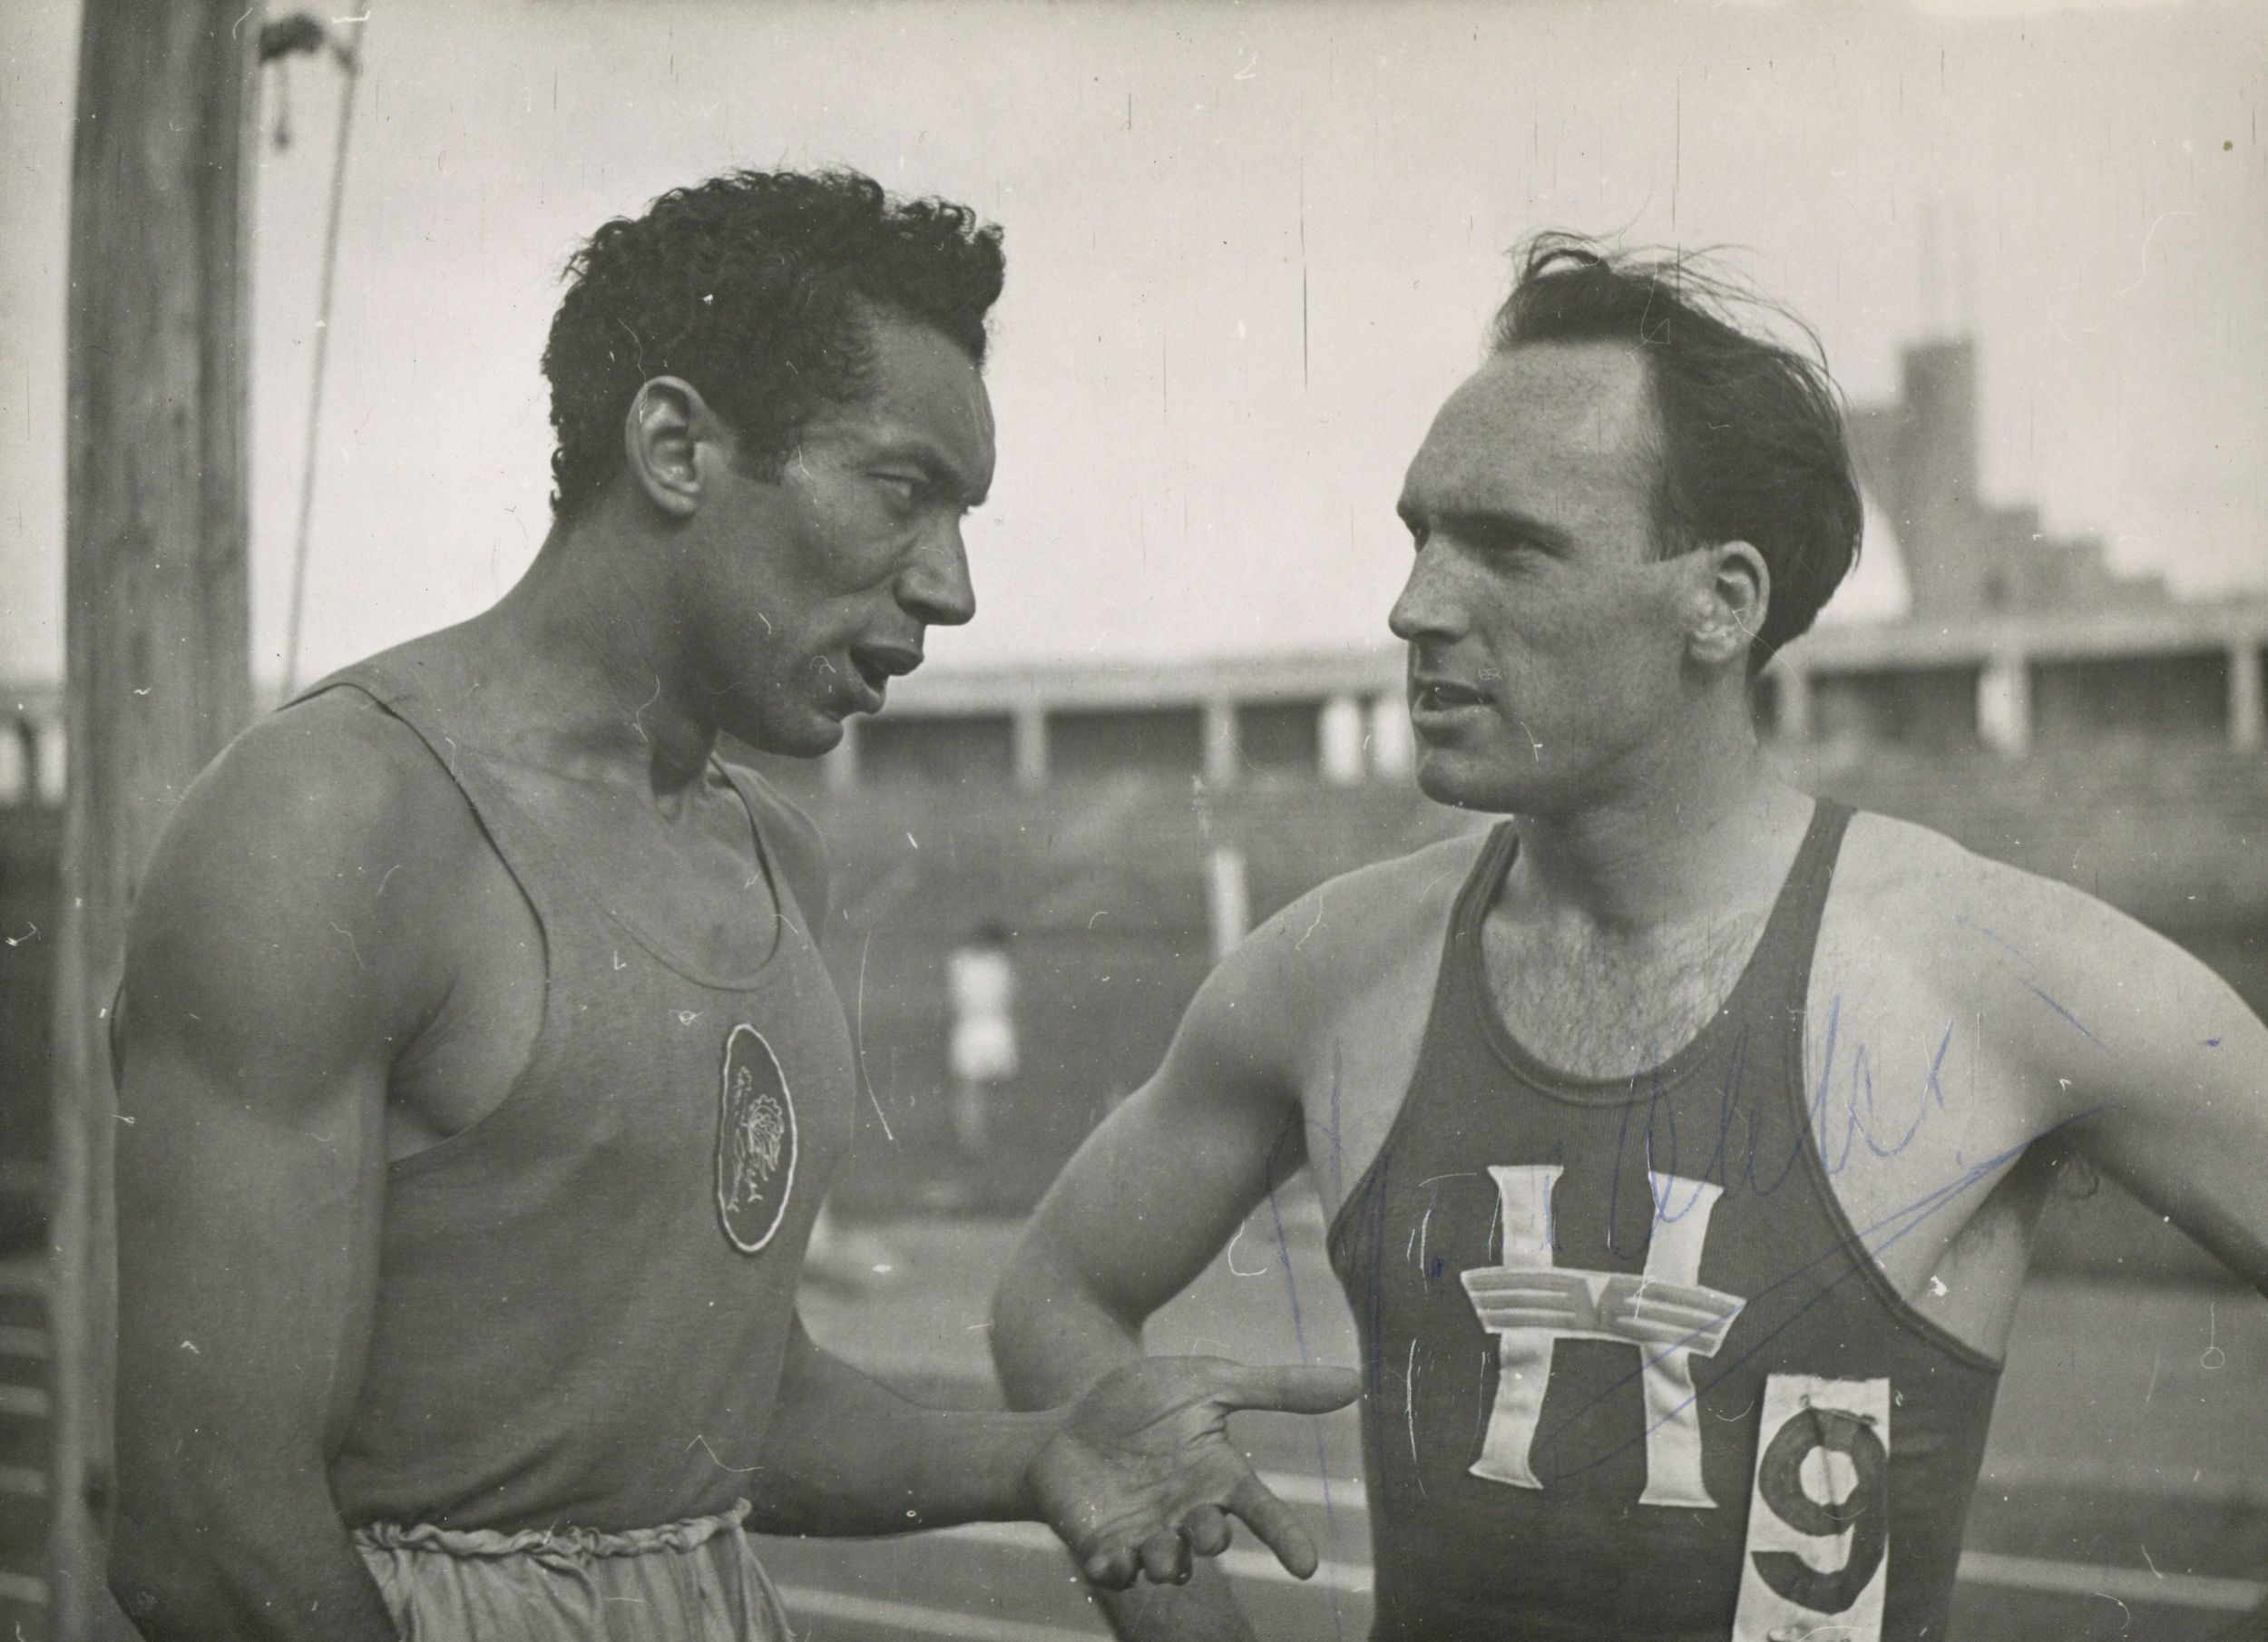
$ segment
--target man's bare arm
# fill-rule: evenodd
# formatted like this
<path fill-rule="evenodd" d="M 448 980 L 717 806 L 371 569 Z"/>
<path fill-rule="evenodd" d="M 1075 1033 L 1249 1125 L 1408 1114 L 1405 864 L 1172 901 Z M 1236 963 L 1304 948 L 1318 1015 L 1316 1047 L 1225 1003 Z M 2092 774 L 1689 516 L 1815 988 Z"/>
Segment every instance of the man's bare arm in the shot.
<path fill-rule="evenodd" d="M 1013 1252 L 994 1297 L 991 1348 L 1012 1406 L 1043 1406 L 1077 1393 L 1106 1370 L 1139 1354 L 1144 1320 L 1194 1280 L 1268 1190 L 1286 1181 L 1306 1161 L 1296 1079 L 1284 1042 L 1297 1034 L 1281 972 L 1283 916 L 1233 953 L 1198 989 L 1157 1073 L 1108 1117 L 1079 1148 L 1045 1197 Z"/>
<path fill-rule="evenodd" d="M 2051 1094 L 2049 1114 L 2063 1139 L 2268 1297 L 2268 1029 L 2227 983 L 2197 959 L 2113 910 L 2060 887 L 2025 898 L 2020 915 L 2011 918 L 2048 972 L 2019 977 L 2023 988 L 2052 1009 L 2019 1013 L 2028 1025 L 2024 1058 L 2036 1084 Z M 2236 1642 L 2268 1637 L 2268 1603 L 2218 1634 Z M 2268 1363 L 2253 1363 L 2255 1380 Z"/>
<path fill-rule="evenodd" d="M 118 1500 L 110 1580 L 125 1610 L 150 1637 L 391 1639 L 395 1629 L 338 1518 L 326 1472 L 360 1383 L 375 1293 L 387 1066 L 417 983 L 396 918 L 412 895 L 379 898 L 357 867 L 357 841 L 393 835 L 401 793 L 385 766 L 358 767 L 302 709 L 241 740 L 186 797 L 142 886 L 128 933 L 117 1165 L 119 1217 Z"/>
<path fill-rule="evenodd" d="M 2073 890 L 2033 881 L 2002 885 L 2009 897 L 1995 912 L 2032 967 L 2009 978 L 2023 995 L 2008 1018 L 2023 1022 L 2022 1057 L 2036 1086 L 2047 1093 L 2050 1116 L 2079 1152 L 2166 1217 L 2263 1294 L 2268 1295 L 2268 1035 L 2261 1020 L 2221 977 L 2192 955 L 2125 915 Z"/>
<path fill-rule="evenodd" d="M 1305 1154 L 1295 1080 L 1276 1042 L 1293 1001 L 1273 996 L 1283 941 L 1281 925 L 1265 928 L 1217 970 L 1194 1000 L 1158 1071 L 1089 1137 L 1051 1189 L 1011 1258 L 993 1303 L 992 1348 L 1012 1406 L 1041 1407 L 1077 1394 L 1110 1370 L 1140 1356 L 1145 1319 L 1191 1283 L 1265 1194 L 1300 1168 Z M 1191 1585 L 1177 1590 L 1139 1589 L 1105 1599 L 1105 1610 L 1119 1636 L 1162 1642 L 1241 1642 L 1253 1635 L 1217 1570 L 1200 1567 Z"/>
<path fill-rule="evenodd" d="M 766 1439 L 750 1476 L 759 1530 L 833 1536 L 887 1534 L 970 1521 L 1039 1518 L 1058 1530 L 1091 1581 L 1116 1589 L 1144 1575 L 1156 1581 L 1188 1578 L 1192 1547 L 1210 1554 L 1227 1545 L 1228 1516 L 1239 1518 L 1300 1578 L 1314 1570 L 1317 1553 L 1294 1513 L 1269 1492 L 1224 1434 L 1227 1414 L 1242 1407 L 1320 1413 L 1350 1403 L 1360 1386 L 1354 1371 L 1305 1367 L 1250 1368 L 1214 1359 L 1149 1358 L 1111 1373 L 1074 1404 L 1043 1412 L 999 1413 L 928 1409 L 910 1403 L 815 1345 L 797 1324 Z"/>

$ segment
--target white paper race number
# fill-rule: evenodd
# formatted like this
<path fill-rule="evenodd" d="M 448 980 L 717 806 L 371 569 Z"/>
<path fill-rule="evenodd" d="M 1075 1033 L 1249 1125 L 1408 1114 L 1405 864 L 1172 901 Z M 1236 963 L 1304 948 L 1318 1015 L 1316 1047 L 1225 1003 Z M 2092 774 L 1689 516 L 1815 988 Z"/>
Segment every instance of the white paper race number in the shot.
<path fill-rule="evenodd" d="M 1888 1574 L 1890 1386 L 1887 1379 L 1843 1380 L 1775 1373 L 1767 1379 L 1734 1642 L 1881 1642 Z"/>

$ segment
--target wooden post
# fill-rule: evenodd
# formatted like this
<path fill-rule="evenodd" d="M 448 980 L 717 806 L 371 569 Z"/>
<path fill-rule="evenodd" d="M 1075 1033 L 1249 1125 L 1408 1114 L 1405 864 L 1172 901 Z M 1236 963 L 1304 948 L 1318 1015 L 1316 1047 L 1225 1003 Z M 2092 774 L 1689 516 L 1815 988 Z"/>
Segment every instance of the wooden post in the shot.
<path fill-rule="evenodd" d="M 123 1628 L 103 1583 L 103 1524 L 112 1487 L 111 1402 L 115 1277 L 111 1171 L 115 1108 L 107 1034 L 126 910 L 154 842 L 185 785 L 245 721 L 249 710 L 246 428 L 246 168 L 259 15 L 239 0 L 89 0 L 83 13 L 70 226 L 65 727 L 70 755 L 55 1003 L 52 1317 L 55 1346 L 50 1589 L 54 1642 L 83 1642 Z"/>

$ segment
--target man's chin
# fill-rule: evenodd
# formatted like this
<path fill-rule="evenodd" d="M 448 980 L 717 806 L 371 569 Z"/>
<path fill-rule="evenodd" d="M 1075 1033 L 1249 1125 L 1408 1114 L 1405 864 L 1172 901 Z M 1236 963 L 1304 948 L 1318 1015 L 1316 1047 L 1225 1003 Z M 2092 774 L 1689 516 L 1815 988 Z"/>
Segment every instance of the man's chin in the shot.
<path fill-rule="evenodd" d="M 740 726 L 728 725 L 724 728 L 738 740 L 763 753 L 782 757 L 809 759 L 820 757 L 833 751 L 845 739 L 846 727 L 843 720 L 819 711 L 796 715 L 795 721 L 784 723 L 776 716 Z"/>
<path fill-rule="evenodd" d="M 1462 749 L 1420 746 L 1415 773 L 1418 788 L 1430 799 L 1444 806 L 1487 813 L 1512 813 L 1524 807 L 1519 772 L 1507 771 L 1499 762 Z"/>

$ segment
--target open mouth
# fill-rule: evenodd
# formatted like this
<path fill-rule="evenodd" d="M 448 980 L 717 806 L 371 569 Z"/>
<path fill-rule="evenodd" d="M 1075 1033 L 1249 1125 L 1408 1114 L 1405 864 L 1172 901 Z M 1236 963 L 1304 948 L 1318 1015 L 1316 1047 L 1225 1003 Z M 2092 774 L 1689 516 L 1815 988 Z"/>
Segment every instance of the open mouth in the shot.
<path fill-rule="evenodd" d="M 851 668 L 873 701 L 862 710 L 879 710 L 890 679 L 910 673 L 922 663 L 922 650 L 910 645 L 885 643 L 854 645 L 847 653 Z"/>
<path fill-rule="evenodd" d="M 1419 677 L 1412 679 L 1411 697 L 1413 709 L 1420 711 L 1442 712 L 1486 706 L 1491 699 L 1486 693 L 1459 681 L 1448 679 Z"/>

